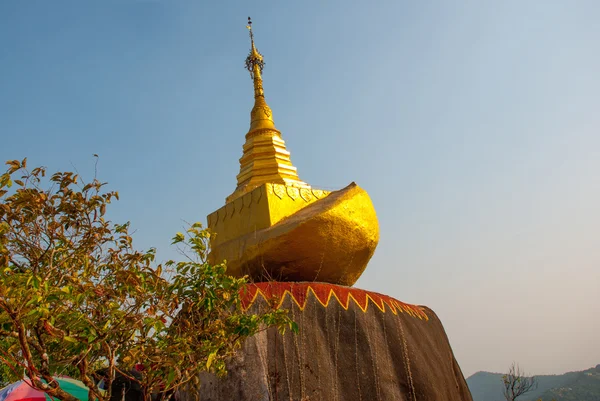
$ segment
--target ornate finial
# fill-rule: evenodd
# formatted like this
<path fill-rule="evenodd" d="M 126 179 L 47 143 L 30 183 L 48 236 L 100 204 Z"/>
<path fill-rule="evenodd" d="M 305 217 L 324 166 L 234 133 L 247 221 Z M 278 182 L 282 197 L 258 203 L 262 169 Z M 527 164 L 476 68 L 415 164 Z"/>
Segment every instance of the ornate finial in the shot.
<path fill-rule="evenodd" d="M 260 128 L 276 129 L 272 117 L 272 111 L 265 101 L 262 77 L 261 76 L 264 65 L 263 57 L 257 49 L 254 43 L 254 38 L 252 28 L 252 21 L 250 17 L 248 17 L 248 28 L 251 41 L 251 48 L 245 62 L 246 69 L 248 70 L 253 81 L 255 104 L 251 113 L 251 126 L 250 131 Z"/>
<path fill-rule="evenodd" d="M 252 21 L 250 17 L 248 17 L 248 22 L 247 27 L 251 41 L 251 49 L 245 61 L 245 67 L 250 73 L 252 79 L 254 79 L 258 76 L 259 79 L 262 72 L 264 67 L 264 62 L 262 54 L 256 49 L 254 42 L 254 38 L 252 28 Z"/>

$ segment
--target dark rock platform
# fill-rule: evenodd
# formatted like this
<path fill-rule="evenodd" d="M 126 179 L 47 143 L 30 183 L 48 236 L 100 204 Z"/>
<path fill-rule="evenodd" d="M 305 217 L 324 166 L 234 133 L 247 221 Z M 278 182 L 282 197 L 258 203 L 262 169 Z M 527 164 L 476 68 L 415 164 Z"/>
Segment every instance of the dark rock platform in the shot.
<path fill-rule="evenodd" d="M 425 307 L 404 304 L 390 297 L 353 288 L 319 283 L 270 282 L 250 285 L 244 296 L 244 306 L 254 311 L 274 305 L 288 309 L 293 319 L 300 326 L 298 335 L 288 332 L 282 336 L 274 328 L 262 332 L 246 341 L 243 348 L 230 362 L 228 375 L 221 379 L 208 374 L 203 375 L 201 387 L 197 390 L 201 401 L 297 401 L 370 401 L 374 400 L 447 401 L 472 401 L 471 395 L 459 366 L 456 361 L 442 324 L 433 311 Z"/>

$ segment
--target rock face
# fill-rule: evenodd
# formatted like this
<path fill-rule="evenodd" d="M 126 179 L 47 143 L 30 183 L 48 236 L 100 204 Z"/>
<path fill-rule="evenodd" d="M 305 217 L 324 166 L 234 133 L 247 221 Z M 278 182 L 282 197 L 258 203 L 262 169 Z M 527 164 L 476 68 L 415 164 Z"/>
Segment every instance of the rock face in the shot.
<path fill-rule="evenodd" d="M 410 400 L 471 401 L 471 396 L 461 371 L 454 357 L 442 324 L 433 311 L 425 307 L 409 305 L 386 296 L 353 288 L 321 283 L 284 283 L 273 282 L 250 285 L 244 297 L 244 305 L 254 311 L 274 305 L 288 309 L 299 327 L 299 334 L 287 333 L 283 336 L 271 329 L 260 333 L 247 341 L 242 349 L 230 363 L 228 375 L 222 379 L 206 374 L 198 391 L 201 401 L 269 401 L 273 400 L 332 401 Z"/>

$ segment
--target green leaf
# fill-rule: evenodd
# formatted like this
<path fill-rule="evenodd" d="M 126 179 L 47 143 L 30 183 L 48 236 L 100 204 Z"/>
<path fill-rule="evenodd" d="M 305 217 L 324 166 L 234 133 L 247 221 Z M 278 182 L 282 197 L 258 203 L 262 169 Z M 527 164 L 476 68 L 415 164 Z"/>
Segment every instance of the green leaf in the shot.
<path fill-rule="evenodd" d="M 172 240 L 172 244 L 176 244 L 184 241 L 185 239 L 185 237 L 183 233 L 179 232 L 177 232 L 175 236 L 174 236 Z"/>
<path fill-rule="evenodd" d="M 170 369 L 167 378 L 167 384 L 172 384 L 175 378 L 175 371 L 172 367 L 172 369 Z"/>
<path fill-rule="evenodd" d="M 206 367 L 208 371 L 210 368 L 213 362 L 216 357 L 217 352 L 215 351 L 211 353 L 210 353 L 207 359 Z"/>

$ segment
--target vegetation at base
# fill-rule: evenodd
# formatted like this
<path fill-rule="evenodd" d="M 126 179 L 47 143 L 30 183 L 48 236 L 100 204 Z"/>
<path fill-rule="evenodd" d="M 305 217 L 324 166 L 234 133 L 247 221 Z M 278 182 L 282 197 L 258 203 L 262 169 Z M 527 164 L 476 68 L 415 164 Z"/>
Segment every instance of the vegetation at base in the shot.
<path fill-rule="evenodd" d="M 2 388 L 9 384 L 11 381 L 11 373 L 7 365 L 3 364 L 0 364 L 0 388 Z M 0 345 L 1 348 L 3 346 L 1 345 Z"/>
<path fill-rule="evenodd" d="M 240 347 L 245 339 L 269 327 L 276 327 L 281 331 L 298 329 L 284 311 L 270 309 L 253 314 L 242 311 L 240 294 L 247 280 L 228 276 L 225 264 L 211 265 L 207 262 L 210 234 L 198 223 L 191 225 L 186 233 L 178 233 L 172 241 L 187 252 L 185 260 L 154 265 L 155 249 L 140 252 L 134 248 L 128 224 L 114 224 L 105 218 L 107 207 L 118 198 L 118 192 L 104 192 L 104 184 L 95 178 L 87 184 L 73 172 L 57 172 L 47 179 L 45 168 L 27 169 L 26 160 L 7 162 L 8 170 L 0 176 L 0 366 L 0 380 L 12 380 L 30 377 L 35 387 L 60 400 L 75 401 L 74 397 L 62 390 L 52 376 L 67 373 L 90 387 L 90 397 L 108 401 L 111 396 L 111 382 L 119 375 L 139 382 L 146 398 L 169 395 L 174 389 L 186 384 L 197 384 L 200 371 L 207 371 L 224 374 L 226 360 Z M 103 379 L 109 392 L 101 392 L 97 384 Z M 134 377 L 131 371 L 136 365 L 141 372 Z"/>
<path fill-rule="evenodd" d="M 570 372 L 560 375 L 542 375 L 536 376 L 538 383 L 537 389 L 520 398 L 519 401 L 594 401 L 600 401 L 600 364 L 595 367 L 582 371 L 574 372 Z M 478 372 L 466 379 L 471 391 L 474 401 L 503 401 L 504 399 L 502 392 L 503 386 L 501 373 Z"/>

